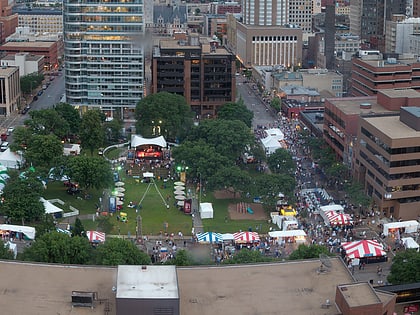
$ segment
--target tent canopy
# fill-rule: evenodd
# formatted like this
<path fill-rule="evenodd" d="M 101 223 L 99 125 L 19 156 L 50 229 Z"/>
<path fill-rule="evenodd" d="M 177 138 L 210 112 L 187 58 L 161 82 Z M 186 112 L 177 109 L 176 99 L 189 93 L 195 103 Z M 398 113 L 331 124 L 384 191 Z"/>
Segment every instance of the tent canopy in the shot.
<path fill-rule="evenodd" d="M 272 137 L 279 141 L 284 139 L 284 135 L 282 131 L 278 128 L 272 128 L 270 129 L 266 129 L 265 132 L 267 135 L 267 137 Z"/>
<path fill-rule="evenodd" d="M 63 209 L 60 208 L 56 206 L 47 200 L 41 197 L 40 200 L 43 204 L 45 209 L 45 213 L 47 214 L 51 214 L 56 213 L 63 212 Z"/>
<path fill-rule="evenodd" d="M 218 243 L 223 241 L 223 239 L 222 234 L 213 232 L 204 232 L 206 233 L 201 233 L 197 234 L 197 236 L 198 242 L 203 243 Z"/>
<path fill-rule="evenodd" d="M 92 231 L 86 231 L 86 234 L 90 242 L 104 242 L 106 234 L 102 232 Z"/>
<path fill-rule="evenodd" d="M 331 205 L 322 206 L 319 208 L 321 212 L 322 211 L 327 212 L 329 211 L 344 212 L 344 208 L 340 205 L 335 204 L 331 204 Z"/>
<path fill-rule="evenodd" d="M 235 243 L 248 243 L 259 242 L 260 240 L 258 233 L 254 232 L 237 232 L 233 234 Z"/>
<path fill-rule="evenodd" d="M 275 137 L 270 136 L 262 139 L 261 138 L 261 142 L 264 147 L 265 151 L 267 154 L 271 154 L 275 152 L 278 149 L 282 148 L 281 144 L 280 144 L 278 139 Z"/>
<path fill-rule="evenodd" d="M 275 238 L 293 237 L 300 236 L 306 236 L 307 234 L 302 230 L 289 230 L 285 231 L 276 231 L 268 232 L 269 236 Z"/>
<path fill-rule="evenodd" d="M 200 215 L 201 218 L 204 219 L 213 218 L 213 210 L 212 203 L 200 203 L 199 209 Z"/>
<path fill-rule="evenodd" d="M 419 249 L 420 246 L 419 245 L 412 237 L 407 237 L 405 238 L 401 238 L 401 240 L 406 248 L 409 249 Z"/>
<path fill-rule="evenodd" d="M 227 241 L 234 240 L 234 235 L 230 233 L 226 233 L 222 234 L 222 237 L 223 241 Z"/>
<path fill-rule="evenodd" d="M 132 135 L 131 140 L 131 147 L 134 148 L 135 148 L 142 145 L 154 145 L 162 147 L 166 147 L 167 145 L 166 141 L 163 136 L 155 137 L 157 138 L 144 138 L 139 135 Z"/>
<path fill-rule="evenodd" d="M 405 228 L 405 233 L 412 233 L 417 232 L 417 231 L 419 227 L 419 223 L 415 220 L 408 220 L 410 221 L 393 222 L 384 224 L 383 229 L 383 233 L 386 237 L 389 233 L 389 229 L 394 229 Z"/>
<path fill-rule="evenodd" d="M 324 212 L 324 210 L 321 214 L 328 225 L 333 226 L 351 225 L 353 223 L 350 215 L 344 213 L 340 213 L 335 211 L 328 211 Z"/>
<path fill-rule="evenodd" d="M 14 169 L 18 169 L 23 164 L 24 158 L 18 154 L 11 151 L 10 152 L 10 148 L 8 148 L 8 149 L 1 153 L 0 154 L 0 163 L 8 168 Z"/>
<path fill-rule="evenodd" d="M 342 244 L 342 248 L 346 251 L 346 256 L 351 259 L 357 258 L 370 257 L 386 256 L 386 252 L 383 250 L 383 246 L 375 240 L 360 240 L 362 241 L 347 242 Z"/>
<path fill-rule="evenodd" d="M 16 232 L 21 233 L 23 233 L 27 238 L 32 240 L 35 239 L 35 234 L 36 232 L 34 227 L 27 226 L 23 226 L 4 224 L 0 224 L 0 230 Z"/>

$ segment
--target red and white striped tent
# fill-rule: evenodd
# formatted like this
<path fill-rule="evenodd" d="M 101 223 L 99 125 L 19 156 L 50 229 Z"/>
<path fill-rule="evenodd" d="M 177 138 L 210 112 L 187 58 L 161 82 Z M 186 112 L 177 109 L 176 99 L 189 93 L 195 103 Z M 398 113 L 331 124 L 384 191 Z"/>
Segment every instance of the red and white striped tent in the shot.
<path fill-rule="evenodd" d="M 102 232 L 92 231 L 86 231 L 87 236 L 90 242 L 105 242 L 105 236 L 106 234 Z"/>
<path fill-rule="evenodd" d="M 259 242 L 260 240 L 258 233 L 254 232 L 237 232 L 233 234 L 233 235 L 235 243 L 248 243 Z"/>
<path fill-rule="evenodd" d="M 326 216 L 328 220 L 330 225 L 336 226 L 337 225 L 350 225 L 353 223 L 352 220 L 351 216 L 348 214 L 338 212 L 334 211 L 328 211 L 326 212 L 325 213 L 325 217 Z"/>
<path fill-rule="evenodd" d="M 346 252 L 346 256 L 351 259 L 357 258 L 370 257 L 386 256 L 386 252 L 383 250 L 383 246 L 375 240 L 360 240 L 362 241 L 357 241 L 342 243 L 342 247 Z"/>

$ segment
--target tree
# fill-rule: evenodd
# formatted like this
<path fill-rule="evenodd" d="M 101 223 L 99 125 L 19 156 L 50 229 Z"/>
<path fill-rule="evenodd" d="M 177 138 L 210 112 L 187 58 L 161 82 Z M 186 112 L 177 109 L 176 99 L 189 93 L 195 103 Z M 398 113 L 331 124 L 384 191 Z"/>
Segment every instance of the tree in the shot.
<path fill-rule="evenodd" d="M 55 160 L 63 154 L 63 146 L 60 140 L 56 136 L 52 135 L 33 135 L 29 143 L 27 144 L 27 148 L 24 154 L 27 163 L 30 163 L 36 166 L 44 167 L 49 169 L 54 163 Z"/>
<path fill-rule="evenodd" d="M 251 128 L 252 124 L 252 120 L 254 116 L 253 112 L 247 109 L 247 108 L 243 101 L 242 100 L 236 103 L 230 102 L 225 104 L 220 107 L 217 113 L 218 119 L 233 120 L 239 120 L 243 122 L 247 127 Z"/>
<path fill-rule="evenodd" d="M 79 113 L 77 109 L 69 104 L 65 103 L 60 103 L 56 105 L 55 106 L 55 110 L 61 117 L 65 119 L 69 126 L 69 131 L 73 134 L 77 134 L 79 131 L 80 126 L 81 122 L 81 118 Z"/>
<path fill-rule="evenodd" d="M 108 265 L 112 266 L 123 265 L 147 265 L 151 263 L 150 257 L 145 253 L 137 248 L 135 244 L 128 240 L 117 238 L 109 238 L 105 243 L 98 246 L 97 248 L 96 263 L 102 265 Z"/>
<path fill-rule="evenodd" d="M 90 255 L 91 248 L 89 241 L 86 237 L 69 237 L 66 233 L 52 232 L 44 235 L 36 239 L 30 248 L 26 248 L 23 254 L 23 260 L 52 263 L 69 264 L 85 264 L 90 260 L 91 254 Z"/>
<path fill-rule="evenodd" d="M 64 136 L 68 134 L 71 128 L 65 118 L 61 117 L 57 111 L 53 109 L 42 109 L 44 110 L 31 111 L 30 113 L 31 119 L 26 121 L 25 124 L 32 129 L 33 133 L 40 135 L 46 135 L 53 134 L 60 139 L 64 138 Z"/>
<path fill-rule="evenodd" d="M 56 227 L 54 221 L 54 217 L 51 215 L 47 215 L 47 214 L 43 216 L 40 221 L 35 224 L 36 232 L 36 237 L 39 238 L 45 234 L 55 231 L 56 231 Z"/>
<path fill-rule="evenodd" d="M 15 173 L 10 173 L 11 177 L 10 177 L 6 186 L 4 187 L 3 192 L 4 201 L 2 206 L 4 214 L 13 222 L 19 222 L 23 225 L 28 222 L 38 221 L 44 217 L 45 213 L 45 209 L 43 204 L 40 200 L 41 192 L 43 188 L 41 182 L 37 179 L 35 174 L 28 172 L 25 178 L 21 178 Z"/>
<path fill-rule="evenodd" d="M 256 250 L 253 250 L 243 249 L 239 251 L 238 251 L 233 255 L 232 259 L 225 260 L 224 263 L 229 264 L 236 264 L 255 263 L 272 261 L 273 259 L 269 257 L 265 257 L 260 251 Z"/>
<path fill-rule="evenodd" d="M 105 137 L 104 130 L 102 125 L 103 121 L 103 114 L 97 108 L 92 110 L 88 110 L 82 117 L 81 125 L 79 134 L 81 141 L 82 148 L 89 150 L 92 156 L 95 149 L 99 148 L 103 145 Z"/>
<path fill-rule="evenodd" d="M 149 137 L 161 135 L 172 141 L 182 140 L 187 134 L 193 123 L 194 114 L 186 102 L 184 97 L 179 95 L 165 92 L 159 92 L 161 93 L 152 94 L 144 98 L 137 104 L 136 111 L 136 120 L 137 118 L 136 130 L 145 137 Z"/>
<path fill-rule="evenodd" d="M 32 93 L 32 90 L 39 86 L 42 82 L 44 79 L 44 75 L 35 72 L 24 76 L 20 78 L 20 82 L 21 90 L 24 94 L 28 94 Z"/>
<path fill-rule="evenodd" d="M 268 157 L 267 162 L 270 169 L 273 173 L 283 174 L 290 175 L 294 175 L 296 169 L 296 165 L 292 158 L 292 156 L 290 152 L 285 149 L 281 148 L 279 149 L 278 149 Z"/>
<path fill-rule="evenodd" d="M 169 265 L 184 266 L 190 266 L 195 264 L 192 254 L 189 251 L 182 249 L 176 252 L 174 259 L 170 260 L 169 260 L 165 263 Z"/>
<path fill-rule="evenodd" d="M 110 143 L 116 142 L 121 136 L 121 132 L 123 125 L 122 121 L 114 118 L 113 120 L 105 122 L 104 125 L 104 130 L 106 137 L 107 141 Z"/>
<path fill-rule="evenodd" d="M 14 151 L 25 150 L 30 142 L 31 142 L 33 135 L 32 131 L 30 128 L 23 126 L 20 126 L 16 127 L 13 133 L 13 142 L 10 146 L 11 150 Z"/>
<path fill-rule="evenodd" d="M 326 247 L 321 245 L 313 244 L 308 246 L 303 244 L 302 244 L 298 246 L 297 250 L 293 251 L 289 257 L 290 260 L 297 260 L 304 259 L 319 258 L 320 254 L 327 255 L 331 255 Z"/>
<path fill-rule="evenodd" d="M 282 111 L 281 110 L 281 104 L 282 106 L 281 98 L 277 97 L 274 97 L 271 102 L 271 107 L 277 111 L 278 112 Z"/>
<path fill-rule="evenodd" d="M 8 247 L 9 246 L 5 246 L 5 244 L 0 238 L 0 259 L 2 259 L 9 260 L 14 258 L 14 254 L 13 253 Z"/>
<path fill-rule="evenodd" d="M 79 183 L 83 188 L 88 189 L 93 187 L 97 189 L 100 189 L 108 187 L 112 184 L 113 178 L 111 168 L 109 163 L 102 158 L 98 157 L 91 157 L 79 155 L 72 157 L 68 160 L 67 171 L 67 175 L 71 178 Z"/>
<path fill-rule="evenodd" d="M 72 232 L 72 237 L 78 236 L 81 237 L 86 237 L 86 232 L 84 227 L 80 219 L 78 218 L 76 218 L 74 226 Z"/>
<path fill-rule="evenodd" d="M 231 188 L 234 190 L 234 194 L 243 192 L 248 191 L 251 183 L 251 178 L 248 173 L 242 170 L 236 166 L 222 166 L 217 168 L 213 174 L 209 177 L 208 182 L 208 187 L 211 189 L 218 189 Z"/>
<path fill-rule="evenodd" d="M 255 195 L 263 197 L 266 203 L 274 205 L 279 192 L 282 192 L 286 196 L 287 196 L 289 201 L 293 200 L 294 196 L 293 192 L 296 184 L 295 178 L 289 175 L 279 174 L 261 174 L 254 179 L 254 185 L 251 185 L 250 188 L 251 192 Z"/>
<path fill-rule="evenodd" d="M 255 142 L 252 134 L 249 129 L 242 121 L 236 120 L 206 120 L 201 122 L 200 125 L 192 129 L 187 140 L 194 141 L 202 140 L 206 143 L 215 147 L 216 151 L 232 160 L 235 160 L 241 156 L 246 150 L 246 148 Z"/>
<path fill-rule="evenodd" d="M 390 273 L 387 278 L 390 283 L 394 285 L 410 283 L 420 282 L 420 253 L 413 249 L 410 249 L 405 251 L 397 253 L 395 257 L 393 258 Z"/>

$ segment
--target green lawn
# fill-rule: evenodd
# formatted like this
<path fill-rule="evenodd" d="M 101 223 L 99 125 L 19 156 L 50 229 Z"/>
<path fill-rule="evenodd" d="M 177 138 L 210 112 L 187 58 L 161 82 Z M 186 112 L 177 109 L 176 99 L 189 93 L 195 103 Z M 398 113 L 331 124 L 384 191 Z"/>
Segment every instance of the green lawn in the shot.
<path fill-rule="evenodd" d="M 167 209 L 155 187 L 151 185 L 148 192 L 143 199 L 142 206 L 137 214 L 135 209 L 127 207 L 130 201 L 137 203 L 141 200 L 149 184 L 139 182 L 132 178 L 125 179 L 125 203 L 122 211 L 128 214 L 128 223 L 117 221 L 117 213 L 109 219 L 113 226 L 112 234 L 130 235 L 134 237 L 136 230 L 136 218 L 139 214 L 142 219 L 142 229 L 144 235 L 159 235 L 161 231 L 176 234 L 180 231 L 185 235 L 191 235 L 192 219 L 190 215 L 186 215 L 178 210 L 174 205 L 173 183 L 165 183 L 160 180 L 156 180 L 156 184 L 165 201 L 169 195 L 169 209 Z M 257 227 L 266 234 L 269 228 L 267 221 L 241 220 L 236 221 L 228 219 L 228 204 L 234 202 L 240 201 L 227 199 L 221 200 L 215 199 L 212 194 L 208 194 L 202 197 L 202 202 L 212 202 L 214 210 L 214 218 L 203 220 L 204 231 L 213 231 L 223 233 L 233 233 L 240 230 L 247 230 L 251 227 L 255 231 Z M 60 182 L 50 182 L 47 189 L 43 195 L 44 198 L 49 199 L 57 198 L 62 200 L 66 203 L 80 210 L 80 214 L 95 214 L 96 205 L 99 197 L 103 195 L 100 191 L 90 190 L 92 198 L 88 200 L 81 199 L 67 194 L 65 186 Z M 82 220 L 86 230 L 96 229 L 98 222 L 88 218 L 88 220 Z M 165 228 L 167 222 L 167 230 Z"/>

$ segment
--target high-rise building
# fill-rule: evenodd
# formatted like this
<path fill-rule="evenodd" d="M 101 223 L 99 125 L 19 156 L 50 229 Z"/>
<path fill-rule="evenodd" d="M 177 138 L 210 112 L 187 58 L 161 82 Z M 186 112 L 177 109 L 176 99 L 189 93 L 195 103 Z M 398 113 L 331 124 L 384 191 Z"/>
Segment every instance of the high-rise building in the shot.
<path fill-rule="evenodd" d="M 143 0 L 112 0 L 105 2 L 97 0 L 82 2 L 75 0 L 63 0 L 65 62 L 65 86 L 67 102 L 84 110 L 88 108 L 101 108 L 108 116 L 112 116 L 117 110 L 122 118 L 128 118 L 143 96 L 144 88 L 144 53 L 145 37 L 143 15 Z"/>

